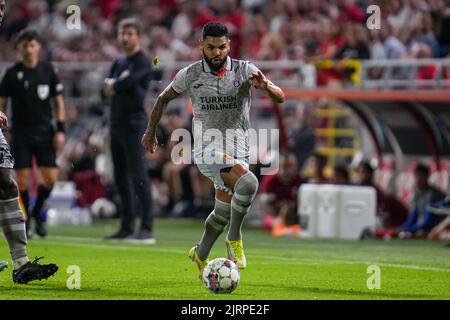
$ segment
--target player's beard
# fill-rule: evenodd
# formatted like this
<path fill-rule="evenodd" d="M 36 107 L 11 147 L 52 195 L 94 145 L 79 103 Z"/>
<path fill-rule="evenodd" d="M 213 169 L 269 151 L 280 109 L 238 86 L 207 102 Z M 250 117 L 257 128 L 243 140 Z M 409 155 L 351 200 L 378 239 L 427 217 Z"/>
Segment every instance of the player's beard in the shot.
<path fill-rule="evenodd" d="M 219 72 L 220 71 L 227 60 L 228 55 L 227 57 L 226 55 L 223 59 L 221 59 L 219 63 L 214 63 L 211 61 L 217 58 L 208 59 L 206 55 L 204 54 L 203 53 L 204 59 L 207 63 L 211 70 L 215 72 Z"/>

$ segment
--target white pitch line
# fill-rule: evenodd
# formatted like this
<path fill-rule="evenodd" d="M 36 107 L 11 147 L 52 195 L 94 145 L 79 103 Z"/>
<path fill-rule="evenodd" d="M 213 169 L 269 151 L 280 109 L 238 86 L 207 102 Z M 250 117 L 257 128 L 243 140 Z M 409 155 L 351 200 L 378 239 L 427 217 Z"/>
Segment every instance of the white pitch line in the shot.
<path fill-rule="evenodd" d="M 307 264 L 337 264 L 360 265 L 377 265 L 381 267 L 394 268 L 408 269 L 415 270 L 432 271 L 443 272 L 450 272 L 450 267 L 449 269 L 434 267 L 414 265 L 409 265 L 389 263 L 352 260 L 350 261 L 334 259 L 328 259 L 327 261 L 323 261 L 310 259 L 300 259 L 289 257 L 266 256 L 262 256 L 256 255 L 259 259 L 260 258 L 271 260 L 282 260 L 295 262 Z"/>
<path fill-rule="evenodd" d="M 253 256 L 259 258 L 270 260 L 281 260 L 294 262 L 298 264 L 337 264 L 360 265 L 377 265 L 381 267 L 406 269 L 426 271 L 446 272 L 450 272 L 450 268 L 444 268 L 415 265 L 409 265 L 389 263 L 353 260 L 349 261 L 334 259 L 328 259 L 327 261 L 323 261 L 310 259 L 300 259 L 291 257 L 273 256 L 265 256 L 252 254 L 247 256 Z M 125 250 L 130 251 L 141 251 L 147 249 L 159 252 L 170 253 L 185 254 L 187 251 L 172 249 L 167 249 L 157 248 L 158 244 L 154 245 L 140 245 L 124 246 L 121 241 L 113 241 L 103 240 L 104 244 L 99 243 L 100 240 L 94 238 L 82 237 L 74 237 L 52 236 L 51 239 L 70 241 L 70 243 L 64 243 L 65 245 L 69 245 L 92 248 L 104 249 L 104 248 Z M 42 240 L 46 243 L 59 245 L 62 243 L 56 241 Z"/>

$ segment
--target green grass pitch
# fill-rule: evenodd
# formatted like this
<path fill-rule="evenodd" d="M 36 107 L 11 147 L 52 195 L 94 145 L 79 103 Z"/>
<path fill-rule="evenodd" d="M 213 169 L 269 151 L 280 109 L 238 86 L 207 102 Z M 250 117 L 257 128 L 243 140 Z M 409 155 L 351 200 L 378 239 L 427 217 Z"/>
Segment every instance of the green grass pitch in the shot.
<path fill-rule="evenodd" d="M 187 257 L 188 250 L 200 239 L 203 221 L 176 219 L 156 219 L 155 224 L 155 235 L 158 241 L 155 246 L 105 242 L 100 238 L 115 231 L 117 221 L 97 222 L 90 226 L 61 226 L 48 229 L 50 236 L 44 240 L 36 239 L 29 242 L 28 250 L 30 258 L 45 256 L 44 263 L 55 262 L 60 268 L 56 275 L 47 280 L 32 282 L 26 285 L 14 285 L 11 279 L 11 267 L 0 273 L 0 300 L 13 299 L 238 299 L 422 299 L 450 299 L 450 248 L 445 248 L 444 243 L 414 240 L 404 241 L 397 240 L 393 241 L 376 240 L 362 241 L 309 240 L 292 238 L 273 238 L 262 230 L 244 229 L 244 244 L 249 267 L 241 272 L 241 283 L 234 293 L 226 295 L 215 295 L 208 292 L 198 279 L 194 265 Z M 67 289 L 67 281 L 71 274 L 66 272 L 69 265 L 78 265 L 81 271 L 81 290 L 71 290 Z M 367 281 L 371 274 L 367 273 L 368 265 L 378 265 L 381 273 L 381 288 L 370 290 L 367 286 Z M 212 252 L 211 257 L 226 256 L 226 251 L 222 235 Z M 7 260 L 11 263 L 5 239 L 0 236 L 0 260 Z"/>

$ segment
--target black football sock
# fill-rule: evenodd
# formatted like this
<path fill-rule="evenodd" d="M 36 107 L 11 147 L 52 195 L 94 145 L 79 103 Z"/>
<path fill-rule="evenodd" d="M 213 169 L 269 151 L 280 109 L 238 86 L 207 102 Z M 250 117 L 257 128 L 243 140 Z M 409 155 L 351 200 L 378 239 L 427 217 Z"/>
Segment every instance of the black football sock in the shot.
<path fill-rule="evenodd" d="M 38 193 L 36 201 L 32 211 L 32 216 L 39 220 L 41 210 L 46 200 L 49 196 L 52 190 L 47 188 L 43 186 L 39 186 L 38 189 Z"/>

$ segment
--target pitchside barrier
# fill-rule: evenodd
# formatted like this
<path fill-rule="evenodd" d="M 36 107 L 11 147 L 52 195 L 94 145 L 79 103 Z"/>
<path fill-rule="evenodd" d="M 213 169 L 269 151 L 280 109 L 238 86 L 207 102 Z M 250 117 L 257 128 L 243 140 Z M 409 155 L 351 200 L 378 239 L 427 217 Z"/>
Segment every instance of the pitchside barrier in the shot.
<path fill-rule="evenodd" d="M 371 187 L 305 184 L 304 184 L 299 188 L 298 197 L 298 212 L 301 228 L 301 237 L 308 238 L 317 238 L 332 239 L 332 238 L 353 240 L 360 239 L 364 234 L 366 230 L 375 230 L 376 226 L 376 204 L 377 202 L 375 189 Z"/>

